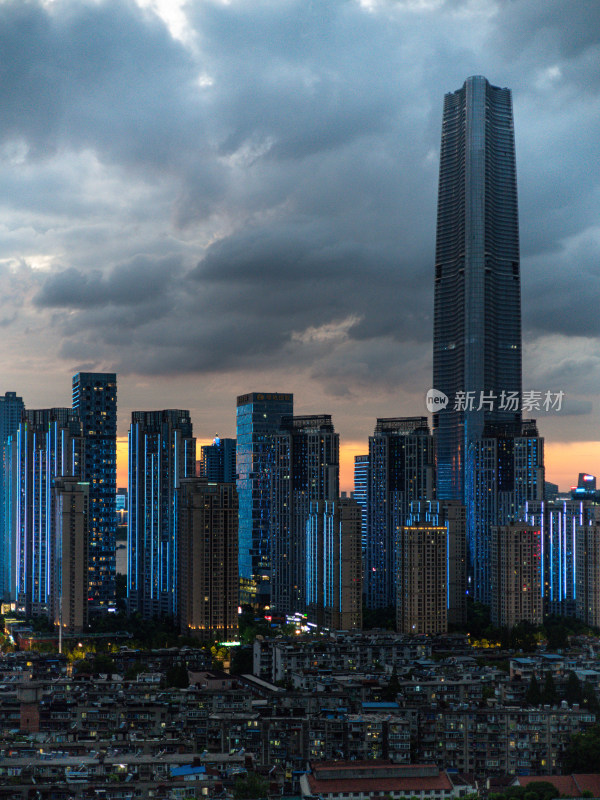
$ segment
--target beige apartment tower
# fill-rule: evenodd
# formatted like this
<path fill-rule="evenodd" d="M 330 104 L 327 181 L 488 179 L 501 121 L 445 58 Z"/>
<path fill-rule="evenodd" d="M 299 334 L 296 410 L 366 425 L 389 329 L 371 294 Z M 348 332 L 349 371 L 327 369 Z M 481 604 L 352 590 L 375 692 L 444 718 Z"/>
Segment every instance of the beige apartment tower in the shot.
<path fill-rule="evenodd" d="M 234 483 L 210 483 L 204 478 L 182 479 L 178 494 L 178 604 L 181 630 L 204 641 L 231 641 L 238 635 L 238 496 Z"/>
<path fill-rule="evenodd" d="M 61 629 L 63 634 L 78 634 L 85 630 L 88 620 L 88 558 L 89 536 L 89 484 L 80 482 L 75 478 L 56 478 L 53 483 L 54 527 L 53 535 L 54 541 L 52 567 L 51 596 L 52 617 L 56 627 Z"/>
<path fill-rule="evenodd" d="M 578 526 L 576 530 L 576 614 L 578 619 L 593 627 L 600 627 L 600 521 L 593 524 Z"/>
<path fill-rule="evenodd" d="M 448 626 L 447 607 L 448 576 L 447 553 L 448 532 L 446 526 L 423 524 L 401 527 L 397 539 L 397 560 L 396 624 L 398 632 L 406 634 L 435 634 L 447 632 Z"/>
<path fill-rule="evenodd" d="M 541 587 L 541 542 L 540 531 L 538 527 L 520 523 L 512 523 L 508 525 L 492 526 L 490 541 L 490 570 L 491 620 L 494 625 L 511 629 L 523 620 L 536 625 L 541 625 L 543 620 L 543 609 Z"/>
<path fill-rule="evenodd" d="M 342 498 L 337 500 L 323 500 L 311 502 L 309 516 L 306 528 L 306 590 L 307 612 L 309 621 L 319 626 L 335 630 L 354 630 L 362 628 L 362 550 L 361 546 L 362 514 L 361 506 L 353 499 Z"/>

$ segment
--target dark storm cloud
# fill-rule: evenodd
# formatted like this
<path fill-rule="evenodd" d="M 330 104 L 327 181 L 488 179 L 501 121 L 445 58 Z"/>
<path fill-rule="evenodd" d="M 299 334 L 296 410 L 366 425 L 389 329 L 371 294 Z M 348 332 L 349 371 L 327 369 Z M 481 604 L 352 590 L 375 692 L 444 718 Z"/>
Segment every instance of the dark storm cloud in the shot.
<path fill-rule="evenodd" d="M 356 2 L 269 1 L 191 2 L 186 6 L 193 48 L 176 41 L 157 17 L 129 2 L 58 2 L 45 7 L 38 3 L 0 3 L 0 146 L 0 178 L 6 188 L 4 203 L 14 214 L 15 242 L 0 232 L 0 245 L 17 248 L 33 227 L 36 254 L 54 252 L 49 274 L 36 275 L 30 295 L 36 314 L 46 314 L 63 357 L 72 363 L 109 364 L 122 371 L 146 374 L 216 372 L 294 366 L 340 397 L 360 385 L 400 386 L 425 381 L 430 365 L 437 167 L 443 94 L 458 88 L 469 74 L 479 73 L 514 90 L 523 259 L 523 316 L 525 335 L 534 341 L 546 335 L 597 337 L 598 262 L 597 234 L 583 235 L 598 224 L 599 106 L 598 83 L 600 8 L 596 2 L 445 2 L 428 11 L 427 4 L 374 2 L 369 10 Z M 584 379 L 585 364 L 577 362 L 568 377 L 574 384 Z M 572 287 L 583 279 L 587 290 L 573 295 Z"/>

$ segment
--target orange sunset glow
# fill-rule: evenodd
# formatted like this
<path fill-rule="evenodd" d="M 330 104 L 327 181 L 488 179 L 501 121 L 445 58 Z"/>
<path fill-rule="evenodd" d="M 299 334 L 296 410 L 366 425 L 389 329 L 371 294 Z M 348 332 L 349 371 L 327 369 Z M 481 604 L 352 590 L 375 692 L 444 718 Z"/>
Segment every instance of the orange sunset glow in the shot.
<path fill-rule="evenodd" d="M 600 472 L 600 441 L 564 443 L 557 442 L 553 443 L 545 441 L 545 451 L 546 480 L 557 483 L 561 491 L 567 491 L 576 484 L 578 472 L 587 471 L 597 476 Z M 340 490 L 349 492 L 354 490 L 354 457 L 368 452 L 368 441 L 348 441 L 340 445 Z M 117 443 L 117 482 L 120 487 L 127 487 L 127 437 L 119 437 Z M 198 458 L 201 445 L 211 444 L 212 439 L 198 439 L 197 444 Z"/>

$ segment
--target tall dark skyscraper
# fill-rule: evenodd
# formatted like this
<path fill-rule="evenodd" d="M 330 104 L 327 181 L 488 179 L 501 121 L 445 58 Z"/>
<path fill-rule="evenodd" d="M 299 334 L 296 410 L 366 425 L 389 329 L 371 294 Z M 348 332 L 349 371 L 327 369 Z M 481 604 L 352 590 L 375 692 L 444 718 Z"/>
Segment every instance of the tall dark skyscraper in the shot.
<path fill-rule="evenodd" d="M 271 552 L 269 532 L 270 520 L 270 463 L 272 444 L 272 434 L 279 431 L 282 418 L 293 414 L 293 395 L 278 393 L 248 393 L 237 398 L 237 486 L 239 502 L 239 556 L 240 600 L 244 602 L 254 602 L 269 603 L 271 595 Z"/>
<path fill-rule="evenodd" d="M 385 608 L 394 605 L 396 598 L 396 549 L 398 530 L 407 523 L 411 501 L 431 499 L 433 490 L 433 444 L 427 417 L 379 418 L 373 436 L 369 438 L 369 467 L 367 538 L 365 556 L 364 588 L 367 608 Z"/>
<path fill-rule="evenodd" d="M 78 413 L 82 424 L 85 447 L 85 458 L 82 479 L 89 484 L 89 607 L 90 612 L 105 612 L 115 606 L 116 544 L 115 540 L 117 520 L 116 515 L 116 447 L 117 423 L 117 390 L 116 373 L 88 373 L 80 372 L 73 377 L 72 409 Z"/>
<path fill-rule="evenodd" d="M 235 483 L 236 479 L 236 440 L 229 438 L 222 438 L 215 436 L 212 444 L 201 447 L 200 474 L 210 482 L 219 483 Z"/>
<path fill-rule="evenodd" d="M 280 433 L 272 436 L 271 465 L 271 508 L 270 529 L 272 572 L 272 604 L 278 613 L 289 614 L 306 611 L 306 594 L 307 528 L 312 504 L 321 501 L 337 501 L 339 493 L 339 435 L 335 432 L 331 416 L 323 414 L 289 417 L 282 420 Z"/>
<path fill-rule="evenodd" d="M 175 616 L 178 612 L 177 493 L 183 479 L 195 477 L 196 443 L 188 410 L 169 409 L 160 411 L 133 411 L 129 436 L 128 587 L 128 606 L 130 613 L 140 612 L 145 618 Z"/>
<path fill-rule="evenodd" d="M 441 145 L 435 274 L 433 386 L 450 398 L 447 407 L 434 415 L 438 499 L 458 499 L 468 504 L 465 489 L 469 445 L 481 438 L 486 423 L 520 423 L 521 365 L 520 269 L 516 168 L 511 91 L 493 86 L 481 75 L 467 78 L 462 88 L 445 96 Z M 496 400 L 480 402 L 494 395 Z"/>

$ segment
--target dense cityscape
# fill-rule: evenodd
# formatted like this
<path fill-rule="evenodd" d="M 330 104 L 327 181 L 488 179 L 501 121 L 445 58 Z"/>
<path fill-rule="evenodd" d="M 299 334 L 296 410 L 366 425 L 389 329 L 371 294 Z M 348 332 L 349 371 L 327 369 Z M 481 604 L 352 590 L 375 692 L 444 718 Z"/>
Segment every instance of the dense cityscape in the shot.
<path fill-rule="evenodd" d="M 475 75 L 444 99 L 434 280 L 433 381 L 426 398 L 429 415 L 377 418 L 364 453 L 355 457 L 354 492 L 340 492 L 340 441 L 329 413 L 294 414 L 294 394 L 264 386 L 236 398 L 236 436 L 197 448 L 189 410 L 133 410 L 128 440 L 128 486 L 117 487 L 117 373 L 79 372 L 72 379 L 72 407 L 30 409 L 15 390 L 0 397 L 3 469 L 0 473 L 0 584 L 4 633 L 1 662 L 0 798 L 266 797 L 371 798 L 488 796 L 600 796 L 600 636 L 600 497 L 594 476 L 583 471 L 569 494 L 545 480 L 544 441 L 530 412 L 560 409 L 563 391 L 523 391 L 519 235 L 511 92 Z"/>

